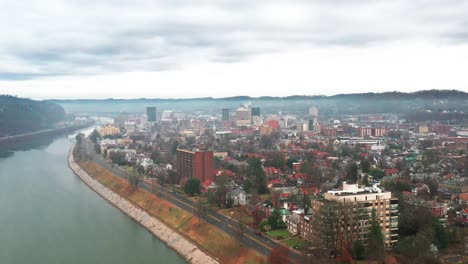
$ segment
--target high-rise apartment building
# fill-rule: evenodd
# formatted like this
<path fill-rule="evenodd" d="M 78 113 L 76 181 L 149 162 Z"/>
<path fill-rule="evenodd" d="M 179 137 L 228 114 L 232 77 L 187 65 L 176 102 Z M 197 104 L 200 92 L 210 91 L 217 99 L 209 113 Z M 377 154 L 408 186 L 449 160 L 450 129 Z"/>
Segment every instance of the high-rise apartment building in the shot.
<path fill-rule="evenodd" d="M 214 165 L 213 152 L 209 151 L 193 151 L 182 149 L 177 149 L 177 154 L 176 167 L 178 175 L 182 178 L 187 177 L 193 177 L 198 179 L 202 182 L 206 180 L 214 180 Z"/>
<path fill-rule="evenodd" d="M 375 187 L 368 187 L 362 188 L 358 187 L 358 184 L 348 184 L 344 182 L 342 190 L 330 191 L 324 194 L 324 200 L 334 201 L 342 203 L 355 203 L 364 214 L 360 214 L 359 233 L 357 238 L 366 242 L 367 233 L 369 232 L 371 223 L 372 212 L 374 209 L 377 220 L 381 226 L 385 241 L 385 246 L 390 246 L 394 244 L 398 241 L 398 198 L 392 198 L 391 192 L 387 191 L 383 191 L 379 188 Z"/>
<path fill-rule="evenodd" d="M 372 136 L 372 128 L 370 127 L 359 127 L 358 130 L 358 136 L 361 137 L 365 137 Z"/>
<path fill-rule="evenodd" d="M 332 246 L 333 244 L 338 247 L 346 244 L 346 240 L 354 241 L 359 240 L 366 244 L 372 223 L 374 218 L 381 227 L 384 238 L 385 246 L 393 246 L 398 240 L 398 199 L 392 197 L 391 192 L 385 192 L 375 186 L 371 187 L 360 188 L 357 184 L 348 184 L 344 182 L 341 190 L 335 190 L 326 192 L 322 198 L 313 199 L 311 202 L 311 212 L 306 215 L 302 212 L 293 212 L 287 219 L 288 229 L 291 233 L 296 234 L 307 240 L 326 240 L 327 246 Z"/>
<path fill-rule="evenodd" d="M 387 136 L 390 131 L 390 129 L 386 128 L 381 128 L 363 127 L 359 127 L 358 130 L 358 136 L 361 137 L 366 137 L 370 136 L 377 137 L 382 137 Z"/>
<path fill-rule="evenodd" d="M 261 115 L 260 108 L 261 107 L 252 107 L 251 109 L 252 113 L 252 117 L 256 116 L 260 116 Z"/>
<path fill-rule="evenodd" d="M 147 121 L 148 122 L 156 122 L 157 113 L 156 108 L 157 107 L 146 107 Z"/>

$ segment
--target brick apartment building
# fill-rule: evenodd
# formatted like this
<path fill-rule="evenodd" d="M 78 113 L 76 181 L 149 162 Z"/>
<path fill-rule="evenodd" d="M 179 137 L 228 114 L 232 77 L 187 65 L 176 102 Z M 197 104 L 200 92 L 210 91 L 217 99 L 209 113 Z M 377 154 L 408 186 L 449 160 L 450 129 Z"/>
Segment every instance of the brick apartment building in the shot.
<path fill-rule="evenodd" d="M 449 126 L 445 124 L 436 123 L 432 123 L 430 124 L 429 125 L 429 132 L 439 134 L 450 134 L 450 126 Z"/>
<path fill-rule="evenodd" d="M 177 149 L 177 154 L 176 167 L 178 175 L 182 178 L 187 177 L 193 177 L 199 179 L 202 183 L 206 180 L 214 180 L 214 165 L 213 152 L 209 151 L 193 151 L 182 149 Z"/>
<path fill-rule="evenodd" d="M 363 127 L 359 127 L 358 130 L 358 136 L 361 137 L 373 136 L 374 137 L 382 137 L 387 136 L 390 131 L 388 128 L 381 128 Z"/>

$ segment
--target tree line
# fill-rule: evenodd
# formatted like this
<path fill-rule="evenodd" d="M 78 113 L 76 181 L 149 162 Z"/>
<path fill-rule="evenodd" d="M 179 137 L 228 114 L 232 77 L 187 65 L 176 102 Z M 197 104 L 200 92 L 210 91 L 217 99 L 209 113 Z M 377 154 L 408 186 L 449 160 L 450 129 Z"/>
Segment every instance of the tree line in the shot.
<path fill-rule="evenodd" d="M 26 133 L 33 132 L 38 130 L 52 128 L 55 123 L 65 119 L 65 112 L 62 106 L 55 103 L 44 101 L 38 101 L 10 96 L 0 95 L 0 137 L 9 136 Z"/>

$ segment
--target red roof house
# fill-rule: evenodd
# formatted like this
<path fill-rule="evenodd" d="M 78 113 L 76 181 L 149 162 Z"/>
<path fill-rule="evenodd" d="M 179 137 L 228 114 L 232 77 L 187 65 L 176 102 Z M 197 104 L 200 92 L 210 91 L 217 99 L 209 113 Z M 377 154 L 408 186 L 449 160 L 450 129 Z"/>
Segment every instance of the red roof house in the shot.
<path fill-rule="evenodd" d="M 268 188 L 279 187 L 285 186 L 284 185 L 283 180 L 279 179 L 275 179 L 268 181 Z"/>
<path fill-rule="evenodd" d="M 385 170 L 385 174 L 387 175 L 391 175 L 398 174 L 399 172 L 399 170 L 395 168 L 389 168 Z"/>
<path fill-rule="evenodd" d="M 300 190 L 302 194 L 311 195 L 316 195 L 320 194 L 320 189 L 319 189 L 315 187 L 302 187 L 304 188 L 300 188 Z"/>

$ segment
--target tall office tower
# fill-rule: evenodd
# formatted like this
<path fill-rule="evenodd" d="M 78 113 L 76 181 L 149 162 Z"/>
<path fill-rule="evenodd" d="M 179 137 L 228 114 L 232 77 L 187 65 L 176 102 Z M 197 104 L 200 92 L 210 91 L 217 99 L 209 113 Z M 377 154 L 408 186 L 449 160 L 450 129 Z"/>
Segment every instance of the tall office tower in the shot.
<path fill-rule="evenodd" d="M 307 131 L 314 131 L 314 126 L 315 122 L 314 119 L 309 119 L 307 122 Z"/>
<path fill-rule="evenodd" d="M 230 115 L 229 109 L 222 109 L 222 121 L 229 121 L 230 117 L 229 119 L 229 113 Z"/>
<path fill-rule="evenodd" d="M 309 129 L 310 131 L 319 132 L 320 130 L 320 128 L 318 120 L 318 108 L 314 107 L 316 106 L 311 106 L 309 109 L 309 115 L 311 116 L 311 120 L 309 120 Z M 311 123 L 312 120 L 312 125 Z"/>
<path fill-rule="evenodd" d="M 252 116 L 260 116 L 260 114 L 261 116 L 260 107 L 252 107 Z"/>
<path fill-rule="evenodd" d="M 156 122 L 156 107 L 146 107 L 147 121 L 148 122 Z"/>

